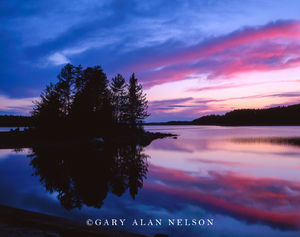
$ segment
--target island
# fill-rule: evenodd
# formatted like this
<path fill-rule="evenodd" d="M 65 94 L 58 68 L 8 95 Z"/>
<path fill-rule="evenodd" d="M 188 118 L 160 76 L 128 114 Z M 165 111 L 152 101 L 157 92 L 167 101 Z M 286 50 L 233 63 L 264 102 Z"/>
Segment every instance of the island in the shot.
<path fill-rule="evenodd" d="M 41 94 L 39 100 L 34 102 L 35 104 L 30 116 L 0 116 L 0 126 L 27 127 L 22 132 L 18 128 L 5 132 L 0 132 L 0 148 L 19 148 L 39 146 L 50 146 L 60 144 L 64 146 L 85 143 L 92 141 L 100 143 L 134 143 L 142 145 L 146 145 L 155 139 L 167 137 L 177 137 L 173 134 L 167 134 L 147 132 L 143 128 L 144 119 L 151 115 L 147 112 L 148 106 L 148 101 L 141 85 L 133 72 L 127 84 L 122 75 L 118 74 L 110 82 L 100 66 L 88 67 L 84 69 L 81 65 L 77 66 L 66 64 L 57 77 L 58 81 L 55 83 L 50 83 Z"/>

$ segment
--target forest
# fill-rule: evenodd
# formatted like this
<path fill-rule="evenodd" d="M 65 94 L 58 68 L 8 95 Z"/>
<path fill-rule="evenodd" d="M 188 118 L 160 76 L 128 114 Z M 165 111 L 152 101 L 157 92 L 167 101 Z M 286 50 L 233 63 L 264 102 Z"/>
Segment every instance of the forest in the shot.
<path fill-rule="evenodd" d="M 217 115 L 213 114 L 200 117 L 191 121 L 171 121 L 164 123 L 156 123 L 156 125 L 210 125 L 233 126 L 281 126 L 279 125 L 285 126 L 300 125 L 300 104 L 294 104 L 296 105 L 285 106 L 281 106 L 264 109 L 239 109 L 228 112 L 223 115 Z"/>
<path fill-rule="evenodd" d="M 115 133 L 127 132 L 129 130 L 141 130 L 143 121 L 148 116 L 147 109 L 148 108 L 146 96 L 134 73 L 131 76 L 128 84 L 122 75 L 118 74 L 110 82 L 100 66 L 89 67 L 75 66 L 68 64 L 62 68 L 60 73 L 57 77 L 58 81 L 47 86 L 41 94 L 40 100 L 36 101 L 32 113 L 34 124 L 34 129 L 40 133 L 64 135 L 82 134 L 95 136 L 99 136 L 111 135 Z"/>
<path fill-rule="evenodd" d="M 257 125 L 261 126 L 266 125 L 266 126 L 279 125 L 300 125 L 300 103 L 295 105 L 287 106 L 282 106 L 264 109 L 244 109 L 234 110 L 229 112 L 224 115 L 214 115 L 204 116 L 195 120 L 191 121 L 192 124 L 197 125 L 217 125 L 238 126 Z"/>
<path fill-rule="evenodd" d="M 0 127 L 29 127 L 33 125 L 33 118 L 29 116 L 24 116 L 6 115 L 0 115 Z"/>
<path fill-rule="evenodd" d="M 130 77 L 128 83 L 120 73 L 109 80 L 100 66 L 88 67 L 84 68 L 80 65 L 74 66 L 70 64 L 66 64 L 61 70 L 57 77 L 57 82 L 48 84 L 42 92 L 39 99 L 35 101 L 30 117 L 22 116 L 4 116 L 0 117 L 0 124 L 6 126 L 26 126 L 25 130 L 13 129 L 9 132 L 0 132 L 0 148 L 19 148 L 37 146 L 47 146 L 68 145 L 72 146 L 80 144 L 90 143 L 92 141 L 105 141 L 116 145 L 132 143 L 143 145 L 147 145 L 153 140 L 170 136 L 176 136 L 172 134 L 155 133 L 145 131 L 143 127 L 144 121 L 149 115 L 147 111 L 148 107 L 148 102 L 142 87 L 134 73 Z"/>

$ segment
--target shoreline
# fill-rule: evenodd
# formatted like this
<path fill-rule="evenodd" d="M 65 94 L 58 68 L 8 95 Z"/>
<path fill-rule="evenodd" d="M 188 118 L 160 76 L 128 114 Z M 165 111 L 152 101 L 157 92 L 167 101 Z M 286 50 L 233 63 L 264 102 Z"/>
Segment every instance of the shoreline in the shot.
<path fill-rule="evenodd" d="M 176 139 L 178 135 L 169 133 L 151 132 L 144 131 L 143 133 L 122 134 L 118 135 L 119 136 L 114 135 L 110 137 L 104 137 L 78 136 L 68 137 L 58 136 L 40 136 L 34 133 L 27 131 L 0 131 L 0 149 L 28 148 L 40 146 L 41 147 L 74 146 L 82 144 L 87 144 L 94 141 L 100 145 L 107 143 L 105 142 L 118 144 L 123 145 L 135 143 L 135 144 L 145 146 L 149 145 L 153 140 L 169 137 Z"/>
<path fill-rule="evenodd" d="M 125 231 L 117 230 L 113 230 L 108 228 L 102 227 L 89 227 L 81 223 L 67 219 L 55 216 L 25 210 L 7 206 L 0 205 L 0 236 L 7 237 L 15 237 L 48 236 L 71 237 L 72 236 L 97 237 L 149 237 L 148 235 L 138 234 Z"/>
<path fill-rule="evenodd" d="M 143 124 L 143 126 L 212 126 L 229 127 L 299 127 L 300 125 L 300 124 L 281 124 L 277 125 L 271 124 L 272 125 L 264 124 L 258 124 L 238 125 L 220 124 L 191 124 L 193 123 L 188 124 L 172 123 L 171 124 L 163 123 L 151 123 L 147 124 Z"/>

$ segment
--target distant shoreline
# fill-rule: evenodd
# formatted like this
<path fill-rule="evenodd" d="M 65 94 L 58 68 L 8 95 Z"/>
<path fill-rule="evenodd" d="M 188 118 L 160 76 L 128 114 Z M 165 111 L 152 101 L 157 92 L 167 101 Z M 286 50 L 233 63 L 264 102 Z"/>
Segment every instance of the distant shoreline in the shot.
<path fill-rule="evenodd" d="M 229 126 L 300 126 L 300 104 L 296 104 L 294 105 L 268 108 L 266 109 L 241 109 L 230 111 L 223 115 L 213 115 L 215 114 L 200 117 L 191 121 L 173 121 L 157 123 L 146 123 L 143 125 L 206 125 Z"/>
<path fill-rule="evenodd" d="M 216 115 L 214 114 L 205 116 L 189 121 L 177 121 L 159 122 L 155 122 L 143 123 L 143 125 L 191 125 L 222 126 L 300 126 L 300 104 L 294 104 L 296 105 L 274 107 L 265 109 L 241 109 L 230 111 L 223 115 Z M 31 127 L 34 123 L 32 117 L 26 116 L 9 116 L 5 115 L 0 117 L 0 127 Z"/>
<path fill-rule="evenodd" d="M 212 126 L 229 127 L 296 127 L 300 126 L 300 124 L 292 125 L 229 125 L 211 124 L 191 124 L 193 123 L 187 124 L 180 124 L 182 123 L 174 124 L 168 124 L 168 122 L 164 123 L 163 122 L 161 123 L 147 123 L 142 125 L 145 126 Z"/>

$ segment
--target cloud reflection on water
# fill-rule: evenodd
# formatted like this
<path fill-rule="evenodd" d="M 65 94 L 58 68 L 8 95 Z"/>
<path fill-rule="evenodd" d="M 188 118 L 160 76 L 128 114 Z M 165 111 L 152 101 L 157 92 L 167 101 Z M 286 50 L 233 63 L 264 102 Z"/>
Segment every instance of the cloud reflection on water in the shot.
<path fill-rule="evenodd" d="M 200 132 L 204 128 L 194 129 L 194 134 L 198 133 L 198 137 L 188 136 L 192 133 L 191 129 L 175 131 L 181 135 L 178 140 L 166 140 L 152 143 L 147 150 L 152 157 L 149 168 L 149 176 L 150 182 L 146 183 L 145 188 L 161 195 L 167 196 L 171 203 L 181 202 L 203 208 L 210 212 L 232 217 L 239 221 L 245 221 L 249 223 L 260 223 L 276 229 L 295 230 L 300 230 L 300 161 L 299 157 L 300 149 L 298 144 L 299 139 L 294 136 L 292 138 L 287 136 L 295 132 L 289 133 L 288 128 L 269 128 L 270 134 L 266 133 L 265 129 L 245 128 L 243 133 L 239 132 L 240 128 L 227 128 L 226 135 L 222 129 L 218 130 L 211 126 L 211 133 L 206 136 Z M 300 128 L 295 128 L 298 133 Z M 163 157 L 167 159 L 157 159 Z"/>

